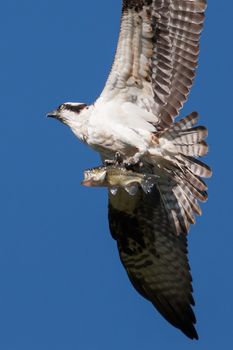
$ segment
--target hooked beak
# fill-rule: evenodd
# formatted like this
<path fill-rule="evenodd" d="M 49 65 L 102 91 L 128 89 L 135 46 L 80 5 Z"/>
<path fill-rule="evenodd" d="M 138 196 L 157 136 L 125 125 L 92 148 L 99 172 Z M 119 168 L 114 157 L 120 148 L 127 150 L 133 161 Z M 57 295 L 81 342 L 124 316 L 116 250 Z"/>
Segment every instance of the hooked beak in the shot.
<path fill-rule="evenodd" d="M 54 110 L 46 114 L 46 117 L 58 119 L 58 115 L 57 110 Z"/>

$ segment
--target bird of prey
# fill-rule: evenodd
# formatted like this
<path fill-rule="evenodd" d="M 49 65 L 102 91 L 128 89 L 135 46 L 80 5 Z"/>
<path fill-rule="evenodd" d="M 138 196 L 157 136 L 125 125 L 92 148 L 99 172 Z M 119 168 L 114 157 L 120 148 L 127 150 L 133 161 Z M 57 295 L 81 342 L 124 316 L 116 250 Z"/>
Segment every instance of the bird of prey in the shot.
<path fill-rule="evenodd" d="M 109 191 L 109 224 L 112 237 L 116 240 L 121 260 L 132 284 L 143 297 L 150 301 L 165 319 L 191 339 L 199 339 L 194 325 L 196 320 L 192 307 L 194 302 L 192 294 L 192 279 L 187 254 L 187 235 L 190 225 L 195 223 L 195 214 L 201 215 L 199 202 L 207 199 L 207 187 L 202 178 L 211 176 L 211 169 L 197 158 L 206 154 L 209 148 L 204 140 L 207 135 L 207 129 L 202 126 L 196 126 L 198 115 L 195 111 L 181 120 L 175 120 L 191 89 L 198 61 L 200 34 L 202 30 L 206 5 L 206 0 L 123 0 L 120 34 L 114 62 L 108 79 L 101 96 L 92 104 L 66 102 L 48 115 L 68 125 L 77 137 L 98 152 L 103 160 L 115 160 L 117 154 L 123 159 L 123 165 L 140 166 L 140 172 L 150 172 L 157 176 L 157 183 L 148 194 L 140 188 L 135 195 L 130 195 L 123 187 L 114 194 Z"/>

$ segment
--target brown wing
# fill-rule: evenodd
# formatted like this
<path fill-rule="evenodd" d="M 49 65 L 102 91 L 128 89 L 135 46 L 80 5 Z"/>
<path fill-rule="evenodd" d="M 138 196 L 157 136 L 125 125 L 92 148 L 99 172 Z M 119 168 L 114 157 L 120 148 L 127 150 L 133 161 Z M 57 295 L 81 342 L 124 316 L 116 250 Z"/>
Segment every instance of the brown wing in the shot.
<path fill-rule="evenodd" d="M 135 103 L 141 107 L 151 111 L 160 119 L 160 124 L 165 125 L 170 124 L 175 116 L 177 116 L 187 97 L 192 85 L 198 59 L 200 35 L 203 25 L 206 0 L 123 0 L 121 28 L 119 38 L 118 45 L 113 67 L 101 97 L 110 99 L 123 92 L 123 98 Z"/>
<path fill-rule="evenodd" d="M 134 196 L 130 196 L 123 190 L 119 190 L 116 196 L 109 194 L 109 219 L 110 229 L 113 237 L 117 242 L 121 260 L 133 285 L 142 296 L 150 301 L 163 316 L 166 320 L 186 334 L 191 339 L 198 339 L 197 333 L 194 327 L 196 321 L 191 305 L 195 305 L 192 295 L 192 280 L 187 255 L 187 242 L 186 237 L 183 233 L 178 236 L 174 234 L 165 210 L 162 203 L 159 192 L 155 188 L 151 194 L 146 194 L 140 191 Z"/>

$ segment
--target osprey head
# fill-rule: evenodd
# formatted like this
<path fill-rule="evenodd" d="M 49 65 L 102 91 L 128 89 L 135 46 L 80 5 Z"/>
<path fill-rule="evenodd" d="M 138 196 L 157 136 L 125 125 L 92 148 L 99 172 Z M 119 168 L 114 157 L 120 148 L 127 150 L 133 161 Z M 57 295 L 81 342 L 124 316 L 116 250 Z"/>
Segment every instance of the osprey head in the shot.
<path fill-rule="evenodd" d="M 79 115 L 85 108 L 89 108 L 88 107 L 86 104 L 82 103 L 67 102 L 62 104 L 58 107 L 58 108 L 47 114 L 47 117 L 51 117 L 56 119 L 64 123 L 65 124 L 69 125 L 73 122 L 77 121 Z"/>

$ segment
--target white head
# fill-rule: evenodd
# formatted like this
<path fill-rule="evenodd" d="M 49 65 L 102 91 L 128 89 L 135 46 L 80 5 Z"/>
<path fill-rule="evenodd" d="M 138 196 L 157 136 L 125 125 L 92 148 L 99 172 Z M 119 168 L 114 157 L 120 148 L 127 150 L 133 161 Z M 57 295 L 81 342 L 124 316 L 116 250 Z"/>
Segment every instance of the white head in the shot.
<path fill-rule="evenodd" d="M 81 112 L 88 108 L 87 104 L 81 103 L 66 102 L 61 105 L 56 109 L 53 111 L 48 113 L 46 117 L 51 117 L 56 119 L 60 121 L 69 126 L 72 126 L 73 123 L 77 124 Z"/>

